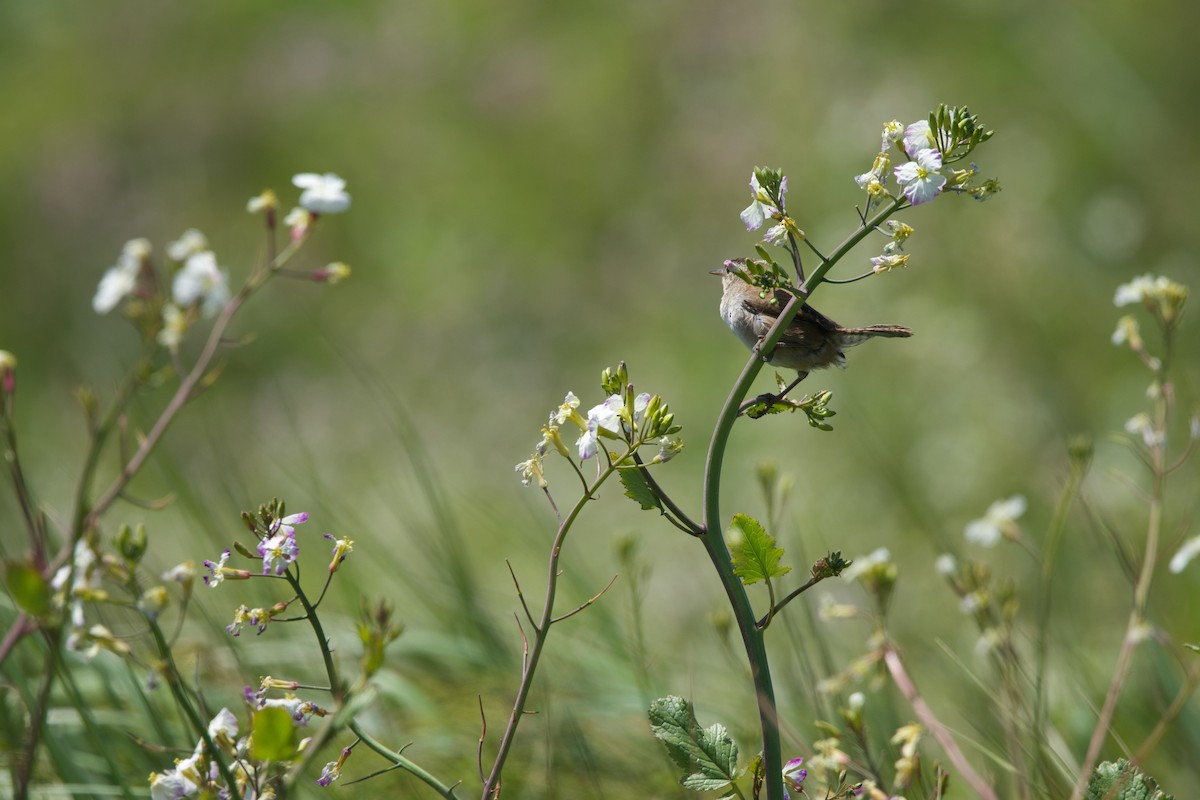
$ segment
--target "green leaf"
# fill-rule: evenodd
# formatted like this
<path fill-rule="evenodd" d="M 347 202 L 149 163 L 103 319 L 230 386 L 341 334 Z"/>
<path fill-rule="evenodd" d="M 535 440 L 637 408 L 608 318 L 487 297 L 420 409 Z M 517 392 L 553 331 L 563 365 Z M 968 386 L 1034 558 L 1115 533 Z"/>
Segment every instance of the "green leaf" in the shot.
<path fill-rule="evenodd" d="M 51 588 L 38 570 L 27 562 L 11 562 L 6 565 L 5 574 L 5 581 L 13 598 L 22 611 L 36 619 L 43 620 L 51 613 Z"/>
<path fill-rule="evenodd" d="M 669 696 L 652 702 L 648 711 L 654 735 L 664 743 L 671 758 L 686 773 L 680 782 L 685 788 L 701 791 L 719 790 L 729 785 L 737 776 L 737 747 L 723 725 L 715 724 L 703 730 L 694 716 L 692 704 L 679 696 Z"/>
<path fill-rule="evenodd" d="M 294 738 L 295 727 L 291 715 L 284 708 L 270 707 L 255 712 L 252 716 L 252 726 L 250 750 L 252 758 L 259 761 L 288 761 L 297 753 Z"/>
<path fill-rule="evenodd" d="M 662 510 L 661 502 L 650 486 L 640 469 L 624 469 L 619 471 L 619 478 L 625 489 L 625 495 L 638 503 L 643 510 Z"/>
<path fill-rule="evenodd" d="M 1144 774 L 1134 767 L 1125 758 L 1114 762 L 1105 762 L 1096 767 L 1089 781 L 1085 796 L 1087 800 L 1173 800 L 1173 796 L 1168 795 L 1159 789 L 1155 780 Z"/>
<path fill-rule="evenodd" d="M 736 514 L 731 522 L 730 531 L 730 539 L 736 539 L 731 545 L 734 573 L 747 585 L 769 578 L 779 577 L 790 572 L 791 568 L 779 564 L 784 550 L 775 546 L 775 539 L 768 534 L 758 521 L 744 514 Z"/>

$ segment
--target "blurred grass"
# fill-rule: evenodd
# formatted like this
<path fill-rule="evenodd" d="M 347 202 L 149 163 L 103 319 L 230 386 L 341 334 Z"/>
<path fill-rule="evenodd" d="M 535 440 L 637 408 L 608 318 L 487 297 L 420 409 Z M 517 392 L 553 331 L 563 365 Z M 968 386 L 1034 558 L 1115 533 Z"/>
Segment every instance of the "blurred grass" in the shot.
<path fill-rule="evenodd" d="M 853 556 L 889 545 L 903 575 L 892 618 L 918 680 L 953 726 L 986 739 L 977 692 L 937 645 L 968 654 L 974 640 L 930 565 L 996 497 L 1026 493 L 1031 530 L 1048 520 L 1070 434 L 1091 433 L 1099 445 L 1088 499 L 1115 528 L 1136 538 L 1137 505 L 1110 473 L 1133 464 L 1103 437 L 1139 409 L 1146 377 L 1127 352 L 1109 346 L 1116 284 L 1158 270 L 1200 291 L 1192 197 L 1200 156 L 1192 145 L 1200 71 L 1189 54 L 1198 11 L 1188 3 L 937 3 L 898 12 L 891 4 L 716 3 L 239 2 L 0 5 L 0 183 L 0 345 L 20 358 L 23 456 L 50 514 L 65 517 L 84 432 L 69 397 L 78 384 L 114 387 L 138 344 L 120 320 L 91 313 L 90 294 L 126 239 L 146 235 L 160 247 L 191 225 L 204 230 L 236 281 L 250 266 L 260 238 L 243 202 L 269 185 L 286 197 L 293 172 L 334 170 L 350 181 L 352 212 L 325 220 L 305 264 L 347 260 L 355 275 L 337 288 L 279 283 L 250 305 L 238 328 L 255 339 L 231 356 L 220 385 L 186 413 L 133 491 L 145 498 L 176 491 L 177 504 L 158 515 L 123 506 L 110 520 L 146 521 L 161 565 L 214 556 L 240 528 L 236 513 L 277 494 L 360 544 L 338 599 L 349 614 L 361 593 L 392 598 L 410 629 L 395 647 L 394 684 L 377 722 L 460 777 L 470 778 L 481 693 L 493 731 L 506 714 L 520 658 L 508 557 L 529 594 L 538 595 L 552 519 L 538 496 L 519 487 L 511 468 L 532 447 L 545 414 L 568 389 L 594 401 L 600 369 L 625 358 L 639 387 L 665 395 L 689 444 L 661 479 L 683 504 L 695 505 L 708 429 L 746 354 L 716 318 L 716 283 L 705 271 L 752 246 L 737 220 L 751 165 L 781 166 L 791 178 L 793 214 L 826 249 L 853 225 L 854 176 L 871 161 L 880 122 L 917 118 L 938 102 L 969 103 L 998 134 L 978 158 L 1006 189 L 986 206 L 947 199 L 911 214 L 913 269 L 844 289 L 825 287 L 816 304 L 840 322 L 910 324 L 915 338 L 856 350 L 849 371 L 809 379 L 834 391 L 834 434 L 778 418 L 739 430 L 728 453 L 725 511 L 761 512 L 750 474 L 767 457 L 800 483 L 781 541 L 796 562 L 836 547 Z M 646 631 L 645 663 L 633 663 L 624 575 L 604 601 L 557 632 L 510 787 L 522 797 L 674 796 L 672 775 L 645 734 L 644 693 L 702 697 L 701 721 L 724 720 L 748 748 L 753 739 L 743 660 L 725 652 L 705 619 L 721 600 L 702 554 L 610 491 L 570 539 L 563 608 L 595 594 L 620 567 L 614 541 L 633 534 L 649 574 L 637 612 Z M 1061 559 L 1054 715 L 1078 755 L 1113 661 L 1129 593 L 1104 539 L 1076 514 Z M 1170 671 L 1142 653 L 1118 721 L 1137 742 L 1170 697 Z M 1199 726 L 1194 702 L 1149 766 L 1169 788 L 1196 785 Z M 1184 637 L 1197 626 L 1194 574 L 1160 579 L 1153 610 L 1163 628 Z M 230 650 L 252 670 L 314 652 L 275 631 Z M 808 691 L 799 669 L 780 691 L 785 715 L 810 742 Z M 1179 396 L 1195 402 L 1198 373 L 1193 323 L 1180 344 Z M 212 692 L 241 690 L 222 654 L 198 659 Z M 1038 565 L 1000 550 L 986 556 L 1032 592 Z M 12 496 L 0 492 L 0 536 L 7 556 L 18 547 Z M 209 642 L 227 623 L 229 598 L 204 598 L 211 625 L 195 632 Z M 1195 490 L 1175 490 L 1172 536 L 1197 512 Z M 866 630 L 835 629 L 835 663 L 862 649 Z M 771 641 L 780 670 L 803 639 Z M 150 421 L 162 400 L 150 398 L 139 412 Z M 1196 486 L 1194 465 L 1176 486 Z"/>

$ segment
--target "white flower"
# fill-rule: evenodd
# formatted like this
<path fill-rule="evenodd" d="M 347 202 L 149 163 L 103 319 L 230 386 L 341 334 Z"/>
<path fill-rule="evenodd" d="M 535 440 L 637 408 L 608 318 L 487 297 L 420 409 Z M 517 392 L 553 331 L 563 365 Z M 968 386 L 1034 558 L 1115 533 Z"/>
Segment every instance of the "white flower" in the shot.
<path fill-rule="evenodd" d="M 767 217 L 773 217 L 779 210 L 770 204 L 770 199 L 759 183 L 757 175 L 752 174 L 750 185 L 752 192 L 752 203 L 740 213 L 740 218 L 745 224 L 748 230 L 756 230 L 762 226 Z"/>
<path fill-rule="evenodd" d="M 254 214 L 274 210 L 277 205 L 277 198 L 274 192 L 268 189 L 263 192 L 259 195 L 250 199 L 247 203 L 246 207 L 248 212 Z"/>
<path fill-rule="evenodd" d="M 339 213 L 348 209 L 351 203 L 351 198 L 345 191 L 345 181 L 334 173 L 328 173 L 321 175 L 314 173 L 303 173 L 293 176 L 293 184 L 303 190 L 299 199 L 300 205 L 312 213 L 321 214 Z"/>
<path fill-rule="evenodd" d="M 202 251 L 188 256 L 183 269 L 176 274 L 172 288 L 172 295 L 175 303 L 181 307 L 189 307 L 198 302 L 202 302 L 201 313 L 206 317 L 214 317 L 230 300 L 230 291 L 228 285 L 228 273 L 218 267 L 215 254 L 210 251 Z"/>
<path fill-rule="evenodd" d="M 908 254 L 900 253 L 902 254 L 886 254 L 876 257 L 869 258 L 869 262 L 872 266 L 872 271 L 876 274 L 881 274 L 889 271 L 895 268 L 907 268 L 909 258 Z"/>
<path fill-rule="evenodd" d="M 997 543 L 1006 530 L 1013 529 L 1015 522 L 1026 510 L 1026 502 L 1024 496 L 1016 495 L 1006 500 L 999 500 L 991 504 L 983 518 L 972 521 L 965 528 L 964 535 L 967 540 L 984 547 L 992 547 Z"/>
<path fill-rule="evenodd" d="M 578 416 L 577 410 L 580 403 L 579 398 L 569 390 L 563 402 L 556 410 L 551 412 L 550 419 L 553 425 L 560 426 L 568 420 L 573 419 Z"/>
<path fill-rule="evenodd" d="M 851 710 L 858 711 L 862 709 L 865 705 L 865 696 L 863 692 L 853 692 L 847 699 L 847 705 Z"/>
<path fill-rule="evenodd" d="M 116 264 L 107 270 L 100 282 L 93 300 L 93 309 L 100 314 L 106 314 L 114 308 L 135 289 L 143 261 L 150 255 L 151 247 L 148 240 L 141 238 L 127 241 Z"/>
<path fill-rule="evenodd" d="M 921 151 L 936 148 L 936 141 L 932 133 L 928 120 L 921 120 L 906 127 L 903 134 L 903 149 L 910 159 L 915 159 Z"/>
<path fill-rule="evenodd" d="M 1172 573 L 1177 574 L 1181 572 L 1200 552 L 1200 536 L 1195 536 L 1184 543 L 1172 558 L 1169 564 L 1169 568 Z"/>
<path fill-rule="evenodd" d="M 953 555 L 948 553 L 944 553 L 937 558 L 935 562 L 935 568 L 938 573 L 945 577 L 953 576 L 957 571 L 958 566 L 957 561 Z"/>
<path fill-rule="evenodd" d="M 1126 432 L 1132 435 L 1140 435 L 1145 446 L 1150 449 L 1165 444 L 1165 433 L 1156 430 L 1148 414 L 1142 412 L 1127 420 L 1124 427 Z"/>
<path fill-rule="evenodd" d="M 892 120 L 884 125 L 881 136 L 881 150 L 886 151 L 891 144 L 894 144 L 901 139 L 905 132 L 905 126 L 897 120 Z"/>
<path fill-rule="evenodd" d="M 168 244 L 166 250 L 169 257 L 176 261 L 183 261 L 192 255 L 209 249 L 208 241 L 203 233 L 196 229 L 192 228 L 187 230 L 176 240 Z"/>
<path fill-rule="evenodd" d="M 913 160 L 899 166 L 894 171 L 895 176 L 902 187 L 902 194 L 915 206 L 933 199 L 940 193 L 946 183 L 946 177 L 940 173 L 942 166 L 942 154 L 935 149 L 927 149 L 918 152 Z"/>
<path fill-rule="evenodd" d="M 841 573 L 841 577 L 847 581 L 852 581 L 875 566 L 888 562 L 890 558 L 890 551 L 885 547 L 881 547 L 866 556 L 853 559 L 852 565 Z"/>
<path fill-rule="evenodd" d="M 1131 304 L 1141 303 L 1147 298 L 1154 294 L 1156 287 L 1156 282 L 1164 282 L 1165 278 L 1155 279 L 1150 273 L 1136 278 L 1128 283 L 1122 284 L 1116 290 L 1113 301 L 1115 306 L 1120 307 Z"/>
<path fill-rule="evenodd" d="M 165 773 L 151 773 L 150 778 L 151 800 L 181 800 L 195 794 L 200 787 L 176 770 L 171 770 Z"/>

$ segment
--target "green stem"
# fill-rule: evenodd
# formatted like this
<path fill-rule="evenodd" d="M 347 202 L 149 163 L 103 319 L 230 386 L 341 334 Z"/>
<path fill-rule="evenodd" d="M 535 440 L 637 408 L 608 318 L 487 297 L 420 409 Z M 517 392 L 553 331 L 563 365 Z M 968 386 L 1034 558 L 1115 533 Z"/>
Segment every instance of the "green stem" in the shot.
<path fill-rule="evenodd" d="M 534 629 L 534 637 L 523 665 L 521 681 L 506 728 L 503 735 L 490 773 L 483 786 L 482 800 L 491 800 L 499 795 L 503 767 L 511 749 L 519 722 L 522 717 L 535 674 L 550 628 L 554 621 L 553 609 L 559 574 L 558 566 L 563 544 L 571 526 L 582 510 L 608 478 L 617 471 L 618 465 L 626 462 L 637 448 L 638 441 L 624 455 L 609 464 L 592 485 L 588 487 L 560 525 L 552 544 L 547 581 L 547 589 L 541 617 Z"/>
<path fill-rule="evenodd" d="M 149 628 L 153 636 L 158 653 L 165 665 L 164 676 L 176 702 L 188 721 L 204 742 L 207 754 L 217 766 L 223 780 L 231 792 L 236 792 L 237 782 L 224 756 L 224 752 L 219 749 L 208 733 L 208 725 L 201 717 L 184 688 L 172 651 L 166 641 L 156 620 L 147 616 Z"/>
<path fill-rule="evenodd" d="M 439 793 L 439 795 L 447 800 L 456 800 L 453 787 L 444 784 L 417 764 L 404 756 L 398 751 L 390 749 L 364 731 L 357 722 L 350 722 L 348 727 L 367 747 L 411 774 Z"/>
<path fill-rule="evenodd" d="M 768 800 L 783 800 L 782 761 L 778 716 L 764 638 L 743 585 L 734 573 L 731 559 L 723 534 L 723 524 L 719 504 L 721 470 L 727 445 L 742 402 L 763 365 L 762 354 L 769 354 L 802 306 L 833 266 L 874 229 L 904 205 L 903 197 L 896 198 L 848 237 L 817 267 L 782 310 L 775 324 L 747 363 L 729 395 L 716 423 L 706 459 L 703 495 L 704 501 L 703 534 L 701 538 L 730 602 L 750 665 L 757 698 L 763 742 L 763 762 Z"/>

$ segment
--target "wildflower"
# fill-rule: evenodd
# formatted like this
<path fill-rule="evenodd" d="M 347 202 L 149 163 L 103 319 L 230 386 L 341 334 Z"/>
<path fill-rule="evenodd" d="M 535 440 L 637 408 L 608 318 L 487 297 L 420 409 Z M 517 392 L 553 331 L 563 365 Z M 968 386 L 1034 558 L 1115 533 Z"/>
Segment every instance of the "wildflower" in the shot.
<path fill-rule="evenodd" d="M 314 214 L 327 214 L 343 212 L 348 209 L 351 203 L 351 198 L 345 191 L 345 180 L 330 172 L 323 175 L 312 173 L 304 173 L 293 176 L 292 183 L 303 190 L 299 199 L 300 206 Z"/>
<path fill-rule="evenodd" d="M 1129 315 L 1121 317 L 1118 321 L 1117 326 L 1111 338 L 1112 344 L 1118 346 L 1128 342 L 1133 350 L 1138 350 L 1142 348 L 1142 340 L 1140 336 L 1140 327 L 1135 317 Z"/>
<path fill-rule="evenodd" d="M 247 211 L 253 214 L 274 211 L 278 203 L 277 198 L 274 192 L 270 190 L 265 190 L 259 195 L 250 199 L 247 203 Z"/>
<path fill-rule="evenodd" d="M 195 572 L 195 565 L 194 561 L 188 560 L 169 569 L 161 575 L 161 579 L 165 581 L 171 581 L 183 584 L 189 584 L 194 580 Z"/>
<path fill-rule="evenodd" d="M 249 571 L 226 567 L 225 565 L 231 554 L 231 550 L 225 549 L 217 562 L 206 560 L 202 564 L 210 571 L 210 575 L 203 577 L 205 584 L 214 589 L 227 578 L 234 580 L 244 580 L 250 577 Z"/>
<path fill-rule="evenodd" d="M 531 455 L 530 459 L 519 463 L 515 467 L 515 471 L 521 473 L 521 481 L 524 486 L 528 486 L 536 480 L 538 488 L 545 489 L 548 485 L 545 480 L 541 462 L 542 456 L 536 453 Z"/>
<path fill-rule="evenodd" d="M 933 199 L 940 193 L 946 183 L 946 177 L 940 173 L 942 166 L 942 154 L 936 150 L 929 149 L 918 152 L 912 160 L 896 168 L 894 174 L 902 187 L 901 192 L 913 206 L 918 205 Z"/>
<path fill-rule="evenodd" d="M 272 707 L 284 708 L 290 714 L 295 724 L 300 727 L 305 726 L 313 716 L 325 717 L 328 712 L 310 701 L 305 701 L 293 694 L 288 694 L 284 699 L 260 698 L 257 702 L 257 709 Z"/>
<path fill-rule="evenodd" d="M 804 792 L 803 784 L 808 775 L 808 770 L 802 767 L 804 759 L 801 757 L 797 757 L 786 762 L 782 770 L 784 786 L 784 794 L 786 799 L 791 800 L 790 791 Z"/>
<path fill-rule="evenodd" d="M 230 298 L 227 272 L 219 268 L 214 252 L 205 250 L 193 253 L 187 257 L 183 268 L 175 276 L 172 288 L 172 294 L 175 304 L 185 308 L 197 303 L 201 303 L 201 312 L 206 318 L 214 316 L 226 305 Z"/>
<path fill-rule="evenodd" d="M 321 786 L 326 787 L 331 783 L 340 777 L 341 770 L 349 756 L 351 755 L 352 747 L 347 745 L 341 752 L 338 759 L 325 765 L 317 782 Z"/>
<path fill-rule="evenodd" d="M 657 454 L 651 460 L 650 464 L 664 463 L 674 457 L 683 449 L 684 445 L 683 441 L 677 437 L 663 436 L 657 440 L 659 449 Z"/>
<path fill-rule="evenodd" d="M 602 403 L 589 410 L 585 429 L 576 443 L 581 460 L 586 460 L 597 453 L 599 431 L 603 429 L 615 433 L 618 429 L 617 425 L 620 412 L 624 405 L 623 398 L 618 394 L 613 394 Z"/>
<path fill-rule="evenodd" d="M 1142 412 L 1127 420 L 1124 427 L 1126 432 L 1132 435 L 1140 435 L 1144 445 L 1148 448 L 1161 447 L 1165 442 L 1165 432 L 1156 429 L 1148 414 Z"/>
<path fill-rule="evenodd" d="M 941 575 L 945 577 L 950 577 L 956 574 L 957 570 L 957 562 L 954 556 L 948 553 L 945 553 L 937 557 L 935 564 L 936 571 Z"/>
<path fill-rule="evenodd" d="M 292 209 L 284 218 L 283 223 L 289 227 L 292 240 L 299 240 L 307 233 L 312 223 L 313 215 L 308 211 L 302 208 L 297 207 Z"/>
<path fill-rule="evenodd" d="M 273 574 L 277 576 L 283 575 L 289 565 L 294 562 L 298 554 L 298 546 L 295 539 L 294 533 L 278 533 L 258 543 L 257 550 L 263 561 L 263 575 Z"/>
<path fill-rule="evenodd" d="M 166 250 L 168 256 L 173 260 L 183 262 L 191 256 L 209 249 L 208 241 L 203 233 L 196 229 L 192 228 L 187 230 L 177 239 L 168 244 Z"/>
<path fill-rule="evenodd" d="M 921 151 L 932 149 L 936 151 L 937 144 L 929 124 L 928 120 L 921 120 L 907 126 L 903 133 L 903 149 L 910 159 L 915 159 Z"/>
<path fill-rule="evenodd" d="M 342 262 L 333 262 L 322 268 L 317 270 L 313 275 L 314 279 L 319 282 L 325 282 L 333 285 L 349 277 L 351 273 L 350 267 Z"/>
<path fill-rule="evenodd" d="M 885 152 L 881 152 L 875 156 L 871 169 L 867 172 L 855 177 L 856 184 L 861 188 L 870 192 L 872 184 L 877 184 L 881 188 L 887 181 L 886 175 L 891 163 L 890 156 Z"/>
<path fill-rule="evenodd" d="M 183 775 L 177 770 L 172 769 L 164 773 L 150 773 L 149 780 L 152 800 L 179 800 L 194 795 L 199 788 L 198 784 Z"/>
<path fill-rule="evenodd" d="M 888 563 L 890 559 L 890 551 L 885 547 L 880 547 L 867 556 L 854 559 L 851 565 L 842 572 L 842 577 L 848 581 L 853 581 L 874 567 Z"/>
<path fill-rule="evenodd" d="M 1175 322 L 1188 296 L 1188 288 L 1165 277 L 1146 274 L 1118 287 L 1114 296 L 1114 304 L 1118 307 L 1140 302 L 1149 311 L 1160 314 L 1164 322 L 1171 325 Z"/>
<path fill-rule="evenodd" d="M 152 249 L 148 240 L 140 238 L 126 242 L 116 264 L 107 270 L 100 282 L 93 298 L 93 307 L 97 314 L 106 314 L 134 291 L 143 263 L 149 256 Z"/>
<path fill-rule="evenodd" d="M 984 517 L 970 522 L 964 530 L 965 538 L 969 541 L 984 547 L 993 547 L 1004 533 L 1015 533 L 1016 527 L 1015 521 L 1026 511 L 1026 502 L 1024 496 L 1016 495 L 1006 500 L 999 500 L 990 505 Z"/>
<path fill-rule="evenodd" d="M 882 274 L 890 271 L 895 268 L 907 268 L 909 258 L 909 254 L 893 254 L 889 255 L 885 254 L 880 256 L 870 258 L 869 261 L 872 266 L 872 271 L 876 274 Z"/>
<path fill-rule="evenodd" d="M 749 230 L 756 230 L 761 227 L 767 218 L 774 218 L 780 213 L 778 208 L 773 205 L 773 201 L 760 184 L 757 175 L 752 173 L 750 185 L 752 192 L 752 203 L 740 213 L 740 218 Z M 786 190 L 786 178 L 781 185 L 781 196 Z"/>
<path fill-rule="evenodd" d="M 289 515 L 275 521 L 269 528 L 269 533 L 273 534 L 278 533 L 282 533 L 288 536 L 295 536 L 295 526 L 307 522 L 310 515 L 306 512 L 300 512 L 295 514 Z"/>
<path fill-rule="evenodd" d="M 138 607 L 143 613 L 152 618 L 157 616 L 168 604 L 169 597 L 165 587 L 160 585 L 150 588 L 143 592 L 138 601 Z"/>
<path fill-rule="evenodd" d="M 235 744 L 238 731 L 238 723 L 236 718 L 228 709 L 223 707 L 212 719 L 207 728 L 207 732 L 217 745 L 228 752 L 232 751 Z"/>
<path fill-rule="evenodd" d="M 334 547 L 332 551 L 332 559 L 329 566 L 329 572 L 333 573 L 349 553 L 353 551 L 353 541 L 347 537 L 337 538 L 332 533 L 324 533 L 323 537 L 334 542 Z"/>
<path fill-rule="evenodd" d="M 892 145 L 899 141 L 903 136 L 905 132 L 905 126 L 897 120 L 893 120 L 886 123 L 883 127 L 881 137 L 881 151 L 885 151 Z"/>

